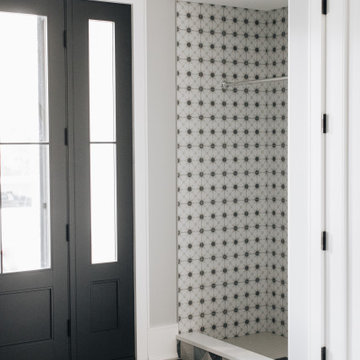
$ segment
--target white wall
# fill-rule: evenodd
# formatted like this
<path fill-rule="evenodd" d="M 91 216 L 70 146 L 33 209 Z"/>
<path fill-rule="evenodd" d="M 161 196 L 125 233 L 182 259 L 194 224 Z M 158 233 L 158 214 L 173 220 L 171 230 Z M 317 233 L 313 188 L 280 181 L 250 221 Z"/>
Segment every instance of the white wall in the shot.
<path fill-rule="evenodd" d="M 176 358 L 177 310 L 176 218 L 176 103 L 175 14 L 175 0 L 97 0 L 132 4 L 133 10 L 134 132 L 135 211 L 136 313 L 137 359 L 142 360 Z"/>
<path fill-rule="evenodd" d="M 150 327 L 173 325 L 177 322 L 177 306 L 176 221 L 176 33 L 176 17 L 175 0 L 96 0 L 131 4 L 133 8 L 134 81 L 134 91 L 135 185 L 136 231 L 136 262 L 137 282 L 144 281 L 144 273 L 148 270 L 147 278 L 149 295 L 148 314 Z M 146 293 L 140 293 L 138 297 L 147 297 Z M 142 283 L 141 290 L 145 291 L 146 285 Z M 146 316 L 145 312 L 141 312 L 140 316 Z M 145 45 L 147 49 L 145 54 L 143 50 Z M 148 251 L 148 259 L 144 255 Z M 136 291 L 141 291 L 138 285 Z M 146 151 L 143 145 L 147 145 Z M 149 234 L 146 233 L 149 226 Z"/>
<path fill-rule="evenodd" d="M 175 30 L 175 0 L 147 0 L 147 35 L 148 111 L 149 188 L 149 260 L 150 274 L 149 284 L 150 290 L 150 326 L 153 327 L 177 323 L 176 274 L 176 137 L 176 80 L 175 55 L 176 51 Z"/>
<path fill-rule="evenodd" d="M 176 358 L 177 310 L 177 272 L 176 187 L 176 74 L 175 0 L 147 0 L 147 64 L 148 140 L 149 186 L 149 292 L 150 296 L 149 311 L 150 322 L 149 337 L 149 359 L 165 359 Z"/>

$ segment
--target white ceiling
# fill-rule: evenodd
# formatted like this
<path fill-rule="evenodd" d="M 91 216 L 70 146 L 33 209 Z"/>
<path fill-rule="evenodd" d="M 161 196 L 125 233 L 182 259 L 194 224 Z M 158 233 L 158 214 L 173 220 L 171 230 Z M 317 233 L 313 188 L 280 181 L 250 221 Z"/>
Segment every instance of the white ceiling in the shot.
<path fill-rule="evenodd" d="M 287 6 L 289 0 L 188 0 L 194 2 L 204 3 L 217 4 L 247 8 L 251 9 L 268 10 L 275 9 Z"/>

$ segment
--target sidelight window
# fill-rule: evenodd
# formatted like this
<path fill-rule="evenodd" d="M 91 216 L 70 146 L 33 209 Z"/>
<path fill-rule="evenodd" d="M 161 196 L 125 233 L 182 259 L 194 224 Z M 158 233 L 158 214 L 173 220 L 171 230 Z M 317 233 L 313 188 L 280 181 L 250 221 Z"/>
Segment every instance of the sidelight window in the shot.
<path fill-rule="evenodd" d="M 93 264 L 113 262 L 117 261 L 117 222 L 116 159 L 116 130 L 115 51 L 115 24 L 110 21 L 89 20 L 89 69 L 90 137 L 90 158 L 91 224 L 91 238 L 92 260 Z"/>

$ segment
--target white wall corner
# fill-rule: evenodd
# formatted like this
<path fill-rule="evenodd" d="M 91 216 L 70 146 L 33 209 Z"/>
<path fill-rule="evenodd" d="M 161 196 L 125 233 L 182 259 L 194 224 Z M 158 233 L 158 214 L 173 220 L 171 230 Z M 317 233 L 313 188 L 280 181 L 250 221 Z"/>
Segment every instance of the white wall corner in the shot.
<path fill-rule="evenodd" d="M 149 360 L 170 360 L 178 358 L 177 351 L 177 342 L 176 337 L 178 334 L 178 324 L 172 324 L 163 326 L 153 327 L 149 329 L 149 336 L 148 340 L 149 352 Z"/>

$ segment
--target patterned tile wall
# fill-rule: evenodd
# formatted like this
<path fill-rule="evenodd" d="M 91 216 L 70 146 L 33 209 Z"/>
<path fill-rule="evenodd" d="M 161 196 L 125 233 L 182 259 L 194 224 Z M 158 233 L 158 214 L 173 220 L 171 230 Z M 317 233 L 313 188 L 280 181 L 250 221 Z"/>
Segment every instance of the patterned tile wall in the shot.
<path fill-rule="evenodd" d="M 223 91 L 221 84 L 223 80 L 261 79 L 269 77 L 287 75 L 287 8 L 270 11 L 258 11 L 232 7 L 184 2 L 177 2 L 177 71 L 178 185 L 178 309 L 180 332 L 199 331 L 220 339 L 265 331 L 287 336 L 287 81 L 237 86 Z"/>

